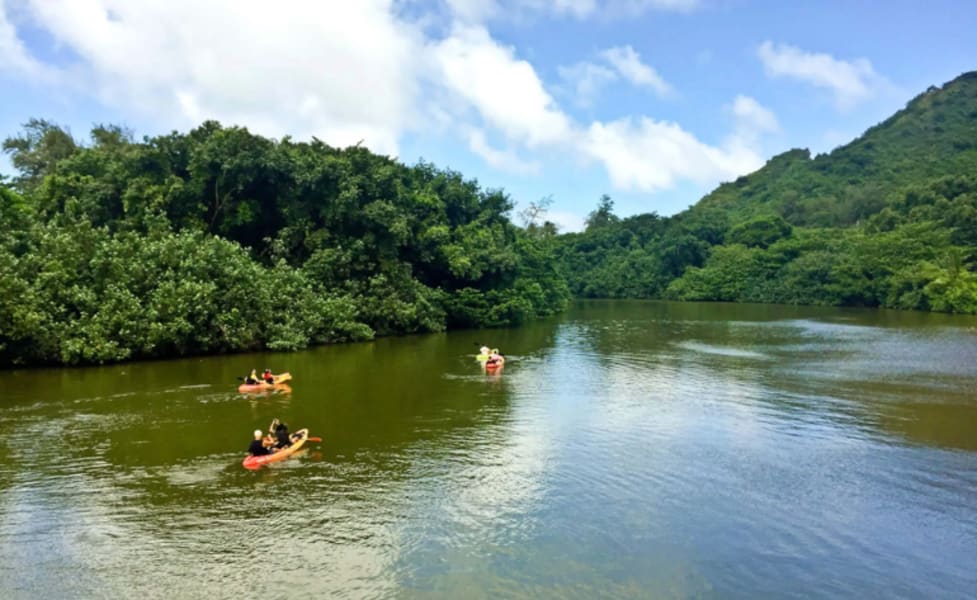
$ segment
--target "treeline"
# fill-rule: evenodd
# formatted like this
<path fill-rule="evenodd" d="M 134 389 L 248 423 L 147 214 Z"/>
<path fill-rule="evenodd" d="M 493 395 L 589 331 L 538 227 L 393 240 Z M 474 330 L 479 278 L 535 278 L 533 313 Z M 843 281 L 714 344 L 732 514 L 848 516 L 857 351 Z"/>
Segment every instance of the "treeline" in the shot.
<path fill-rule="evenodd" d="M 846 228 L 796 228 L 779 215 L 758 216 L 734 225 L 719 211 L 689 212 L 668 220 L 653 215 L 592 220 L 612 204 L 606 198 L 593 214 L 586 232 L 561 236 L 560 259 L 573 294 L 585 297 L 636 298 L 879 307 L 977 314 L 977 177 L 960 176 L 940 179 L 922 187 L 911 187 L 859 226 Z"/>
<path fill-rule="evenodd" d="M 554 237 L 525 232 L 510 222 L 511 201 L 502 191 L 481 189 L 476 182 L 425 163 L 409 167 L 360 147 L 333 148 L 317 140 L 307 143 L 269 139 L 210 121 L 189 132 L 135 140 L 120 127 L 95 127 L 88 144 L 80 144 L 63 128 L 42 120 L 31 120 L 19 136 L 8 138 L 3 145 L 20 176 L 0 184 L 0 365 L 101 363 L 135 358 L 262 349 L 295 349 L 315 344 L 460 327 L 512 325 L 564 309 L 570 295 L 557 269 Z"/>

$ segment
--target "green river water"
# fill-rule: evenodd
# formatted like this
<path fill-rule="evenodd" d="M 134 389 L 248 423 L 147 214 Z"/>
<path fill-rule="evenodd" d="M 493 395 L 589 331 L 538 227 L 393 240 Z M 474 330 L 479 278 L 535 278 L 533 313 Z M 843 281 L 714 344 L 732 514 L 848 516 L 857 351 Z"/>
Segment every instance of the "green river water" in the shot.
<path fill-rule="evenodd" d="M 0 590 L 12 598 L 252 598 L 271 595 L 358 598 L 729 598 L 788 597 L 973 598 L 977 592 L 977 318 L 851 309 L 626 301 L 578 302 L 561 317 L 510 330 L 464 331 L 327 347 L 297 353 L 233 355 L 84 368 L 6 371 L 0 394 Z M 254 429 L 267 427 L 273 416 L 324 439 L 286 461 L 251 472 L 240 466 Z M 252 368 L 292 372 L 291 393 L 246 396 L 236 392 L 236 379 Z M 498 346 L 508 359 L 502 373 L 486 375 L 474 359 L 478 342 Z"/>

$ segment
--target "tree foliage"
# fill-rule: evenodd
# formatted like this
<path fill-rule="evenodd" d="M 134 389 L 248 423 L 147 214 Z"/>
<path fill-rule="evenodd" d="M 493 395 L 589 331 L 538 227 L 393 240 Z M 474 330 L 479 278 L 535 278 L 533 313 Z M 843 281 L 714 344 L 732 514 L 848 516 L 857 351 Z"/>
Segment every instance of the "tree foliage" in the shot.
<path fill-rule="evenodd" d="M 554 264 L 553 236 L 531 235 L 508 220 L 512 204 L 502 191 L 485 190 L 458 174 L 423 163 L 410 167 L 356 146 L 339 150 L 316 140 L 308 143 L 262 138 L 243 129 L 207 122 L 185 134 L 176 133 L 135 141 L 124 128 L 97 125 L 87 146 L 75 144 L 64 130 L 46 121 L 31 120 L 23 134 L 4 143 L 20 173 L 12 189 L 0 186 L 0 258 L 8 267 L 0 287 L 0 364 L 95 363 L 134 358 L 259 349 L 293 349 L 315 344 L 413 332 L 440 331 L 449 326 L 505 326 L 564 309 L 570 295 Z"/>

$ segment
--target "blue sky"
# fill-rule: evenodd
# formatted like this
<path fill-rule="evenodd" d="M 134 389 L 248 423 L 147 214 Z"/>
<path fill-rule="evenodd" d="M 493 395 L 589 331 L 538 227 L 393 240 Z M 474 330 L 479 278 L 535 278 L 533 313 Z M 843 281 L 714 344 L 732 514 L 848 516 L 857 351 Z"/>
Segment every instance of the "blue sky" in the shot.
<path fill-rule="evenodd" d="M 604 192 L 613 197 L 618 215 L 655 211 L 666 216 L 686 208 L 720 183 L 754 170 L 775 154 L 796 146 L 822 153 L 848 141 L 897 110 L 918 93 L 977 67 L 977 3 L 940 0 L 926 2 L 686 0 L 279 0 L 0 0 L 0 134 L 13 135 L 30 116 L 43 117 L 68 126 L 76 137 L 84 138 L 93 123 L 124 123 L 141 136 L 188 129 L 210 117 L 273 137 L 319 138 L 338 146 L 359 142 L 411 164 L 422 158 L 479 180 L 483 186 L 506 189 L 518 206 L 551 195 L 550 217 L 567 230 L 576 230 Z M 0 171 L 10 173 L 9 161 L 2 158 Z"/>

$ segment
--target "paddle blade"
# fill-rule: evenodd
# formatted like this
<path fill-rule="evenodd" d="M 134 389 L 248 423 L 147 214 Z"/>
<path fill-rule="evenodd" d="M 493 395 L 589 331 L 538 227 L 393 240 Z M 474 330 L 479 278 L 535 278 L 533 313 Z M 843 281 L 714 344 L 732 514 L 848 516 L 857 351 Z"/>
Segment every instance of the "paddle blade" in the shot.
<path fill-rule="evenodd" d="M 307 441 L 312 442 L 321 442 L 323 441 L 321 437 L 309 437 L 308 436 Z"/>

